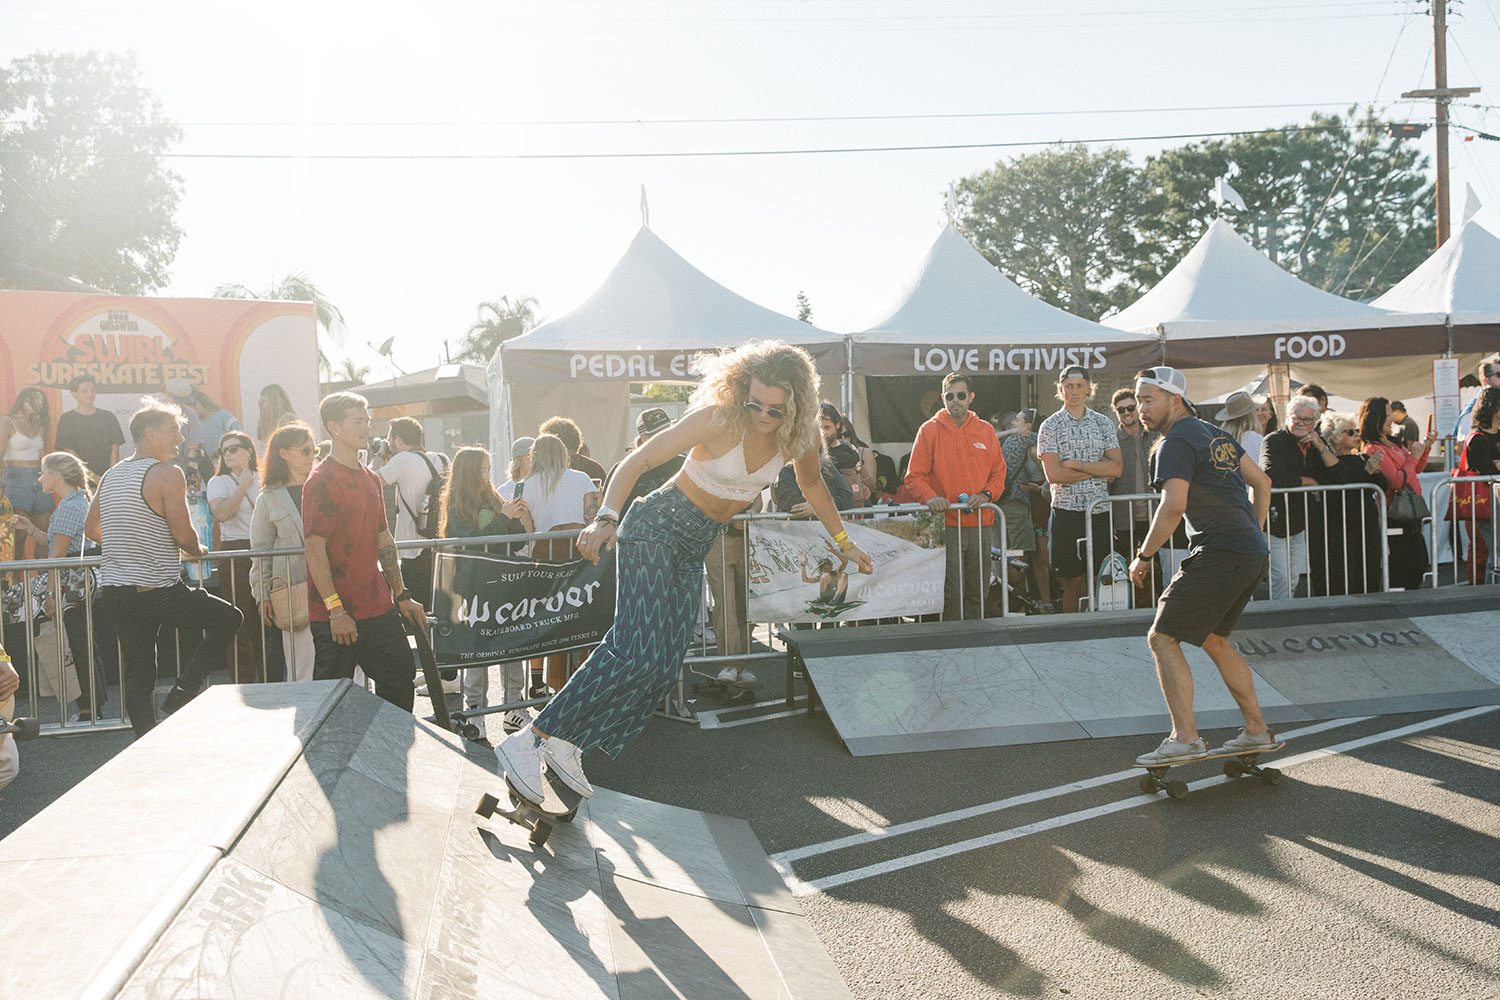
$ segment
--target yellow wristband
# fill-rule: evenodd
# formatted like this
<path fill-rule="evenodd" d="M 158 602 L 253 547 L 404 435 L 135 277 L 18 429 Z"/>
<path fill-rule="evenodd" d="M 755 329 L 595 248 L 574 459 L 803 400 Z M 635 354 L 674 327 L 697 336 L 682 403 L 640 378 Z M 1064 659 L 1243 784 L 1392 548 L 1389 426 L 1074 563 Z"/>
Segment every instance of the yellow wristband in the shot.
<path fill-rule="evenodd" d="M 841 530 L 839 533 L 833 536 L 833 540 L 839 547 L 842 552 L 854 546 L 848 535 L 846 530 Z"/>
<path fill-rule="evenodd" d="M 337 607 L 342 607 L 342 602 L 340 597 L 337 593 L 324 598 L 325 608 L 330 611 Z"/>

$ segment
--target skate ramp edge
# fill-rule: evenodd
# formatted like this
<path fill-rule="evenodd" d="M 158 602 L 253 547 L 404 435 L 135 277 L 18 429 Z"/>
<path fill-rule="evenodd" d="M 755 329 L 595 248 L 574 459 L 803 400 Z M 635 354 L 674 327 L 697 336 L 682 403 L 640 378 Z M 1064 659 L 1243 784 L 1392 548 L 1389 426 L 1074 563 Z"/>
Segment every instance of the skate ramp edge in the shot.
<path fill-rule="evenodd" d="M 329 997 L 622 998 L 664 996 L 809 1000 L 851 996 L 746 822 L 601 790 L 540 849 L 529 846 L 525 829 L 472 812 L 482 794 L 500 790 L 493 755 L 394 708 L 346 681 L 213 687 L 0 842 L 0 879 L 9 888 L 8 962 L 0 972 L 0 996 L 93 997 Z"/>

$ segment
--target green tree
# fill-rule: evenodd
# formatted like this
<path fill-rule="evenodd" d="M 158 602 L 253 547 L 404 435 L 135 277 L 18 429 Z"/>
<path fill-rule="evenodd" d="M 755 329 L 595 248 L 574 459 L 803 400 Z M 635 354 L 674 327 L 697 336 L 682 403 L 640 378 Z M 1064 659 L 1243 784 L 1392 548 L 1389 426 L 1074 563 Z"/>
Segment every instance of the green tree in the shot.
<path fill-rule="evenodd" d="M 318 343 L 318 358 L 320 378 L 328 382 L 333 374 L 331 362 L 324 346 L 324 339 L 342 347 L 346 339 L 347 330 L 341 310 L 326 297 L 321 290 L 304 272 L 294 272 L 272 283 L 259 293 L 244 284 L 234 283 L 221 284 L 212 291 L 213 298 L 260 299 L 310 302 L 314 304 L 316 324 L 324 332 Z"/>
<path fill-rule="evenodd" d="M 353 357 L 345 357 L 338 366 L 332 370 L 330 381 L 341 381 L 356 384 L 361 384 L 367 379 L 371 372 L 371 366 L 357 363 Z"/>
<path fill-rule="evenodd" d="M 1157 204 L 1140 171 L 1121 148 L 1108 148 L 1095 153 L 1080 145 L 1060 145 L 1014 158 L 958 182 L 959 228 L 986 258 L 1029 293 L 1080 316 L 1095 320 L 1107 310 L 1132 302 L 1159 272 L 1160 247 L 1155 243 L 1152 216 Z"/>
<path fill-rule="evenodd" d="M 0 257 L 69 277 L 118 293 L 146 293 L 164 286 L 183 233 L 173 219 L 182 191 L 182 178 L 164 168 L 160 155 L 181 138 L 180 129 L 163 116 L 159 101 L 142 84 L 134 56 L 92 52 L 81 54 L 36 53 L 0 67 Z"/>
<path fill-rule="evenodd" d="M 809 300 L 804 291 L 799 290 L 796 295 L 797 315 L 797 320 L 810 324 L 812 321 L 812 308 Z"/>
<path fill-rule="evenodd" d="M 1368 112 L 1357 119 L 1352 108 L 1348 117 L 1316 114 L 1308 126 L 1291 126 L 1281 131 L 1196 143 L 1166 151 L 1146 162 L 1146 177 L 1161 196 L 1159 239 L 1170 262 L 1184 254 L 1218 212 L 1213 203 L 1214 178 L 1226 175 L 1247 204 L 1244 211 L 1225 209 L 1225 218 L 1274 261 L 1313 285 L 1354 298 L 1375 297 L 1408 273 L 1430 253 L 1435 238 L 1431 185 L 1425 177 L 1426 160 L 1416 147 L 1386 135 L 1383 123 Z"/>
<path fill-rule="evenodd" d="M 521 296 L 512 301 L 509 296 L 502 296 L 497 299 L 482 301 L 477 308 L 477 319 L 468 329 L 454 359 L 487 365 L 501 343 L 527 332 L 537 324 L 536 299 L 530 296 Z"/>

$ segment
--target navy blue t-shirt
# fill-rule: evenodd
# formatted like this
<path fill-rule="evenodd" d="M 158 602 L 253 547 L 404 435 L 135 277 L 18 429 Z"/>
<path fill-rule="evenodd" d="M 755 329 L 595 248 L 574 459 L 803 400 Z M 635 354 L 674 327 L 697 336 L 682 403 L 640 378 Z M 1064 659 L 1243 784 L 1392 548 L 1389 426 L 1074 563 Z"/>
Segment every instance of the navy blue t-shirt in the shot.
<path fill-rule="evenodd" d="M 1264 556 L 1268 552 L 1266 540 L 1258 525 L 1245 482 L 1238 469 L 1244 450 L 1230 435 L 1201 419 L 1185 416 L 1174 423 L 1159 443 L 1153 459 L 1152 487 L 1160 490 L 1167 479 L 1182 479 L 1189 483 L 1186 513 L 1188 539 L 1192 551 L 1206 549 Z"/>

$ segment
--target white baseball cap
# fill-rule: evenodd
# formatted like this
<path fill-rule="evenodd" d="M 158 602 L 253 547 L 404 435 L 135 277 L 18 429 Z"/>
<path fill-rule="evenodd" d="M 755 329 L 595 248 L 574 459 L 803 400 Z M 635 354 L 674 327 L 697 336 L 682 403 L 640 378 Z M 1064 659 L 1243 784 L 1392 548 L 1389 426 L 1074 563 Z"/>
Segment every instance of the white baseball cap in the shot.
<path fill-rule="evenodd" d="M 1187 386 L 1185 377 L 1179 370 L 1164 366 L 1144 370 L 1137 378 L 1137 384 L 1147 384 L 1159 387 L 1169 393 L 1179 395 L 1186 400 Z"/>

